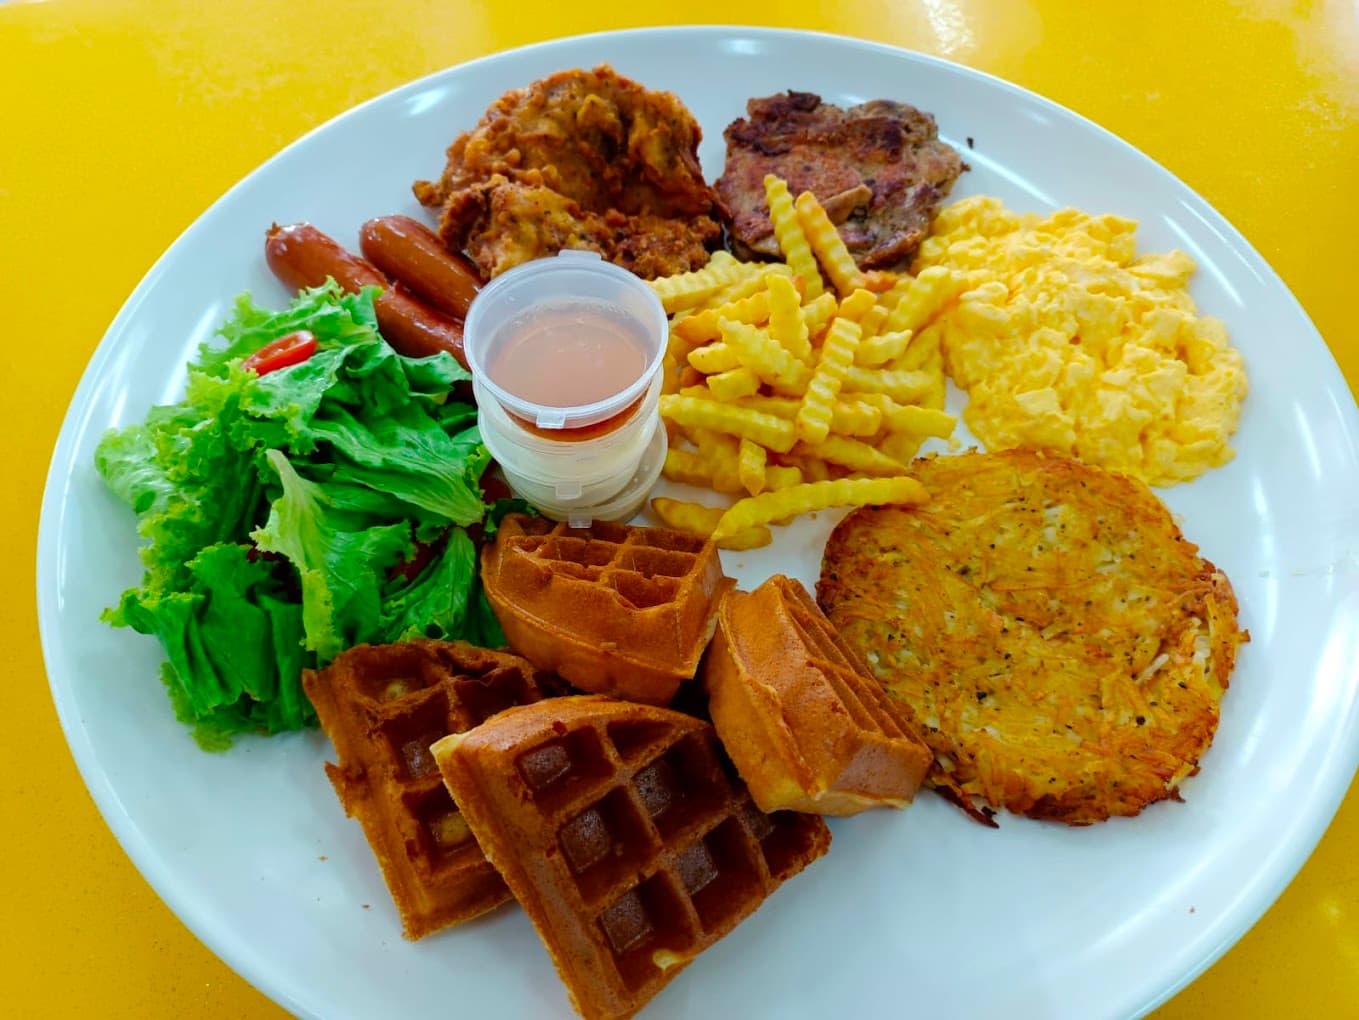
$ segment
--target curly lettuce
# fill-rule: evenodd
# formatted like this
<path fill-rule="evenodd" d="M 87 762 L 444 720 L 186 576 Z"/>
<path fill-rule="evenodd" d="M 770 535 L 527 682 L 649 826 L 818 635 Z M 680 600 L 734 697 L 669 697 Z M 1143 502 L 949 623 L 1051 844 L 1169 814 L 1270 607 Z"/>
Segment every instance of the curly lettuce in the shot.
<path fill-rule="evenodd" d="M 476 407 L 453 394 L 469 374 L 448 354 L 413 360 L 395 353 L 378 334 L 371 290 L 350 295 L 332 283 L 303 292 L 282 312 L 261 307 L 244 294 L 219 332 L 224 344 L 199 347 L 181 403 L 152 408 L 144 422 L 108 431 L 96 449 L 95 464 L 111 492 L 137 514 L 144 576 L 101 618 L 157 638 L 166 654 L 162 677 L 177 715 L 206 749 L 226 748 L 237 733 L 294 731 L 316 721 L 300 682 L 302 669 L 323 666 L 346 647 L 426 636 L 496 645 L 504 642 L 479 588 L 474 546 L 465 529 L 487 517 L 479 479 L 491 460 L 476 428 Z M 305 362 L 262 375 L 243 368 L 242 359 L 279 337 L 302 328 L 317 337 L 317 351 Z"/>

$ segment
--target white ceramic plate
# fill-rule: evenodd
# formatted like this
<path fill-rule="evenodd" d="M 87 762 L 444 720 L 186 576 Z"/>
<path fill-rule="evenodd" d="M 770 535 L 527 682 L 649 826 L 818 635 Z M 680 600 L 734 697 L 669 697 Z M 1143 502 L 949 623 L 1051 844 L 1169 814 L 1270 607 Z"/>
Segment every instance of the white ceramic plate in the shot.
<path fill-rule="evenodd" d="M 498 55 L 420 80 L 344 115 L 279 154 L 213 205 L 159 260 L 110 327 L 78 388 L 55 452 L 42 513 L 37 570 L 42 639 L 55 700 L 75 758 L 110 827 L 161 897 L 217 954 L 291 1012 L 329 1017 L 420 1016 L 524 1017 L 569 1014 L 563 990 L 526 918 L 514 909 L 408 944 L 358 825 L 344 817 L 320 766 L 330 748 L 319 733 L 243 741 L 228 755 L 203 754 L 170 715 L 153 640 L 100 625 L 97 613 L 140 577 L 131 516 L 101 488 L 91 458 L 103 429 L 141 419 L 150 405 L 180 396 L 185 358 L 211 333 L 240 289 L 280 304 L 287 297 L 263 264 L 263 231 L 273 221 L 310 220 L 352 246 L 362 220 L 393 211 L 417 212 L 409 182 L 441 172 L 444 147 L 502 92 L 559 69 L 606 61 L 651 87 L 676 90 L 708 132 L 701 154 L 710 176 L 721 171 L 723 127 L 742 113 L 745 99 L 795 86 L 842 104 L 898 97 L 935 112 L 944 138 L 963 149 L 971 166 L 957 193 L 995 193 L 1016 207 L 1043 210 L 1066 204 L 1139 218 L 1143 250 L 1183 247 L 1200 263 L 1193 291 L 1203 311 L 1225 318 L 1253 380 L 1232 464 L 1164 495 L 1192 540 L 1232 577 L 1251 636 L 1225 702 L 1218 738 L 1179 803 L 1158 804 L 1140 817 L 1077 830 L 1002 816 L 999 832 L 979 827 L 931 795 L 904 812 L 878 812 L 834 824 L 833 852 L 785 888 L 653 1001 L 648 1016 L 835 1015 L 871 1010 L 957 1017 L 1125 1017 L 1151 1009 L 1207 966 L 1263 913 L 1319 840 L 1359 762 L 1359 414 L 1321 338 L 1276 275 L 1229 224 L 1169 173 L 1095 125 L 1011 85 L 936 59 L 842 38 L 766 30 L 676 29 L 589 36 Z M 747 585 L 779 568 L 814 583 L 821 544 L 836 515 L 825 514 L 769 550 L 726 559 Z"/>

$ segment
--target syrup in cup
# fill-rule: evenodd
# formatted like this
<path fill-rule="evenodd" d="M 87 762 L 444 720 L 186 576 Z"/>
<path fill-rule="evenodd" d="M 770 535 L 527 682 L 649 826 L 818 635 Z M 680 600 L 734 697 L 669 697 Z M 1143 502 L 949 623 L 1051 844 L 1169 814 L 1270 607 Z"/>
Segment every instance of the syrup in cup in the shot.
<path fill-rule="evenodd" d="M 659 476 L 668 444 L 657 411 L 667 327 L 665 310 L 647 283 L 591 252 L 565 251 L 526 263 L 495 278 L 474 299 L 465 323 L 464 348 L 472 374 L 484 442 L 502 469 L 512 490 L 551 518 L 584 527 L 594 520 L 627 520 L 637 513 Z"/>

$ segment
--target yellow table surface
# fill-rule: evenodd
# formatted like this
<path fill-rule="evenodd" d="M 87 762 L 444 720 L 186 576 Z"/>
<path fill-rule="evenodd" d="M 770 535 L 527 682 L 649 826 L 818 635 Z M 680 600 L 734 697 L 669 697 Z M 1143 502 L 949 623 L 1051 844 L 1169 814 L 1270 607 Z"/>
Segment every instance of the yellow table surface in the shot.
<path fill-rule="evenodd" d="M 1103 3 L 1074 0 L 867 0 L 861 3 L 699 0 L 643 21 L 645 5 L 611 0 L 584 5 L 528 0 L 493 5 L 387 0 L 240 0 L 215 4 L 153 0 L 0 2 L 0 278 L 10 299 L 0 327 L 8 364 L 11 442 L 1 499 L 5 556 L 4 659 L 9 682 L 0 752 L 0 816 L 5 822 L 0 927 L 4 932 L 2 1012 L 11 1015 L 270 1017 L 281 1012 L 194 939 L 147 886 L 104 826 L 69 757 L 50 698 L 38 642 L 34 590 L 34 549 L 45 470 L 66 406 L 87 360 L 118 308 L 159 254 L 226 188 L 284 145 L 348 107 L 418 76 L 492 52 L 563 35 L 663 23 L 682 14 L 689 23 L 763 24 L 837 32 L 940 55 L 999 75 L 1086 115 L 1160 161 L 1229 218 L 1280 273 L 1326 338 L 1352 387 L 1359 390 L 1359 333 L 1353 311 L 1359 231 L 1359 7 L 1353 0 Z M 1160 1020 L 1194 1017 L 1359 1017 L 1359 792 L 1355 786 L 1309 862 L 1264 918 L 1223 958 L 1154 1015 Z"/>

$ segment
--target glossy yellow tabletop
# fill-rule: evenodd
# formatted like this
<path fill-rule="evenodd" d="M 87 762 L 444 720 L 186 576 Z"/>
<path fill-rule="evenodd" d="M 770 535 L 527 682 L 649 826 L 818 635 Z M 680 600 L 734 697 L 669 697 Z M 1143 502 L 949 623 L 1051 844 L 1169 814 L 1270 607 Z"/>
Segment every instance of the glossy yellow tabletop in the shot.
<path fill-rule="evenodd" d="M 1359 6 L 1353 0 L 1090 3 L 1085 0 L 866 0 L 862 2 L 695 0 L 681 7 L 598 0 L 587 5 L 535 0 L 488 4 L 409 0 L 231 0 L 214 4 L 161 0 L 0 2 L 0 274 L 7 297 L 3 326 L 11 439 L 0 494 L 5 552 L 5 737 L 0 742 L 0 818 L 4 818 L 0 1012 L 10 1015 L 269 1017 L 281 1012 L 222 964 L 162 906 L 105 828 L 73 765 L 56 720 L 39 649 L 33 592 L 35 540 L 45 468 L 69 399 L 88 358 L 117 309 L 158 255 L 227 187 L 300 134 L 362 100 L 429 72 L 495 51 L 563 35 L 668 22 L 759 24 L 832 31 L 929 52 L 997 74 L 1087 115 L 1160 161 L 1225 214 L 1275 267 L 1318 325 L 1354 389 L 1359 389 L 1359 330 L 1354 313 L 1359 215 Z M 1155 1015 L 1162 1020 L 1197 1017 L 1359 1016 L 1359 789 L 1354 786 L 1315 854 L 1270 911 L 1238 945 Z"/>

